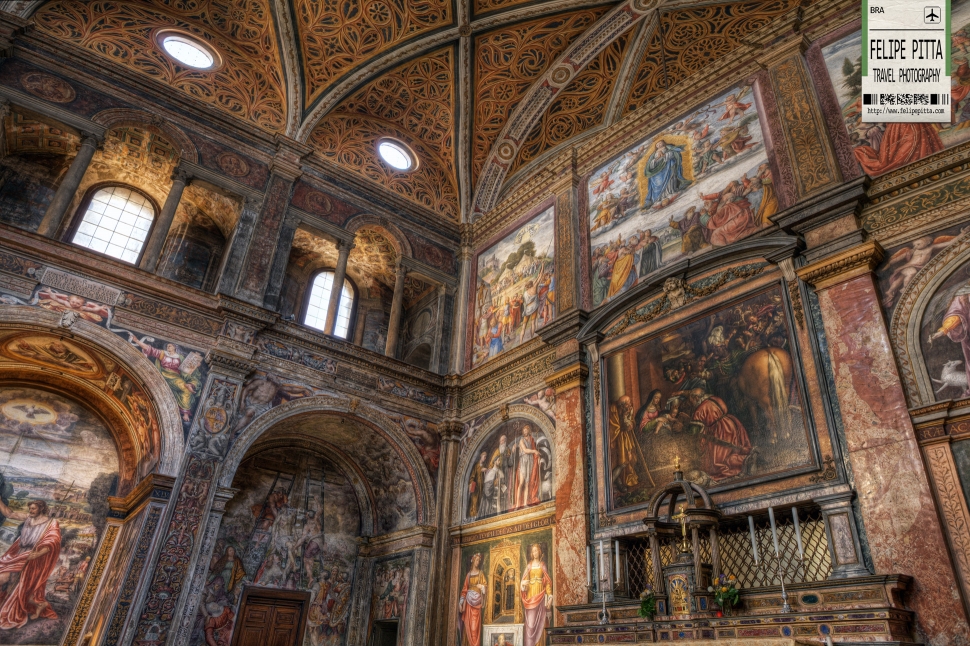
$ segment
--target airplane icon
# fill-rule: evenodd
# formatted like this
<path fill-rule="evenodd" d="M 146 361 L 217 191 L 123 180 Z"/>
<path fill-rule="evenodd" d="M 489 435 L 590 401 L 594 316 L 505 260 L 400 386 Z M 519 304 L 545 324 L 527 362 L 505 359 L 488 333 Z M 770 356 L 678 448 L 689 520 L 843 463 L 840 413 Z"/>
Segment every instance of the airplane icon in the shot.
<path fill-rule="evenodd" d="M 924 8 L 924 22 L 928 24 L 936 24 L 940 23 L 941 19 L 941 13 L 940 7 L 929 6 Z"/>

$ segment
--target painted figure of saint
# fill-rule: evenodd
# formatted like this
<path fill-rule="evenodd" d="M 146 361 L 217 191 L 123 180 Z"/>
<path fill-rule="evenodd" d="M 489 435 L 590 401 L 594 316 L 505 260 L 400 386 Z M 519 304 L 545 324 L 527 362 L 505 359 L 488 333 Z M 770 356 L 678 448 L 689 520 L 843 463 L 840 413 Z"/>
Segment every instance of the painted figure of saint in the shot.
<path fill-rule="evenodd" d="M 46 598 L 46 585 L 57 564 L 60 553 L 61 537 L 58 521 L 50 517 L 47 504 L 43 499 L 29 502 L 27 513 L 14 511 L 0 500 L 0 512 L 7 517 L 23 521 L 19 527 L 17 539 L 0 558 L 0 629 L 5 630 L 21 628 L 28 622 L 41 618 L 58 619 L 57 615 Z"/>
<path fill-rule="evenodd" d="M 701 425 L 701 445 L 704 452 L 704 470 L 714 479 L 724 479 L 740 474 L 745 460 L 751 451 L 751 444 L 747 432 L 739 419 L 728 412 L 725 402 L 718 397 L 706 394 L 701 388 L 690 391 L 689 400 L 694 409 L 692 422 Z"/>
<path fill-rule="evenodd" d="M 167 343 L 164 350 L 156 349 L 129 333 L 130 342 L 139 347 L 147 358 L 154 360 L 155 365 L 171 388 L 176 397 L 183 421 L 187 422 L 191 421 L 191 411 L 198 396 L 201 386 L 200 379 L 196 372 L 201 362 L 201 356 L 196 353 L 191 353 L 199 358 L 190 360 L 179 352 L 179 348 L 174 343 Z"/>
<path fill-rule="evenodd" d="M 614 484 L 626 489 L 634 487 L 639 483 L 636 467 L 638 457 L 634 432 L 633 405 L 629 396 L 623 396 L 609 406 L 609 433 L 611 460 L 613 462 L 612 477 Z"/>
<path fill-rule="evenodd" d="M 468 485 L 468 502 L 467 517 L 471 519 L 478 517 L 484 486 L 485 475 L 487 471 L 487 453 L 483 451 L 479 455 L 479 460 L 472 469 Z"/>
<path fill-rule="evenodd" d="M 542 549 L 539 544 L 533 544 L 530 548 L 530 560 L 523 574 L 520 585 L 525 617 L 524 626 L 524 646 L 536 646 L 544 642 L 544 632 L 547 614 L 552 605 L 553 599 L 552 581 L 549 575 L 543 558 Z"/>
<path fill-rule="evenodd" d="M 644 169 L 644 176 L 648 178 L 648 190 L 643 205 L 644 209 L 655 205 L 664 206 L 672 201 L 692 183 L 683 176 L 682 148 L 670 145 L 660 138 L 657 142 L 655 151 L 650 157 Z"/>
<path fill-rule="evenodd" d="M 481 571 L 482 557 L 481 553 L 474 553 L 471 558 L 470 568 L 466 576 L 459 600 L 458 612 L 461 618 L 461 629 L 460 642 L 461 646 L 481 646 L 483 613 L 484 602 L 487 589 L 487 576 Z"/>
<path fill-rule="evenodd" d="M 931 344 L 938 339 L 945 336 L 955 343 L 960 345 L 964 359 L 963 366 L 970 366 L 970 283 L 959 288 L 952 297 L 940 327 L 937 331 L 930 335 L 928 340 Z"/>
<path fill-rule="evenodd" d="M 522 435 L 516 442 L 513 456 L 515 467 L 513 478 L 513 489 L 514 495 L 511 509 L 518 509 L 539 503 L 540 473 L 539 459 L 540 455 L 531 432 L 531 426 L 527 424 L 522 427 Z"/>

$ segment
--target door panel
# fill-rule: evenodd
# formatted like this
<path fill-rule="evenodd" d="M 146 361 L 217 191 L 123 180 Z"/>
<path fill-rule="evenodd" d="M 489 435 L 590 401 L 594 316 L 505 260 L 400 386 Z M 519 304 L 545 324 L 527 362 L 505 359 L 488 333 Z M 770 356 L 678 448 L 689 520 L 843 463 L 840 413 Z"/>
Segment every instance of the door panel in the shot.
<path fill-rule="evenodd" d="M 302 646 L 303 636 L 309 602 L 309 593 L 247 587 L 243 594 L 237 627 L 233 637 L 233 646 Z"/>

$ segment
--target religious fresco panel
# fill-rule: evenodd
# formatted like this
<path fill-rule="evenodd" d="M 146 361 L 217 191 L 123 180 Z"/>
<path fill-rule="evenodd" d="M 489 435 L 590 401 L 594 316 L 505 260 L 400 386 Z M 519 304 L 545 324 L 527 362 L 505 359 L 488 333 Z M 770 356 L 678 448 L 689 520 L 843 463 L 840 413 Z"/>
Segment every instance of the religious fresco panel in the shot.
<path fill-rule="evenodd" d="M 0 644 L 58 645 L 62 640 L 82 591 L 99 542 L 107 527 L 108 496 L 117 494 L 119 457 L 112 435 L 98 416 L 72 399 L 31 387 L 0 387 L 0 459 L 4 466 L 0 470 Z"/>
<path fill-rule="evenodd" d="M 536 646 L 545 643 L 545 629 L 551 626 L 555 594 L 552 563 L 552 529 L 505 537 L 497 540 L 465 546 L 461 549 L 460 576 L 457 603 L 457 646 Z"/>
<path fill-rule="evenodd" d="M 393 556 L 378 561 L 375 566 L 372 588 L 371 611 L 372 621 L 398 621 L 398 644 L 402 643 L 406 629 L 405 622 L 412 583 L 413 558 L 410 554 L 405 556 Z"/>
<path fill-rule="evenodd" d="M 964 398 L 970 396 L 970 388 L 967 381 L 967 367 L 970 363 L 970 261 L 957 269 L 941 284 L 925 308 L 919 335 L 922 358 L 930 380 L 936 401 Z"/>
<path fill-rule="evenodd" d="M 473 305 L 473 340 L 472 365 L 476 366 L 535 337 L 538 329 L 552 321 L 555 315 L 555 270 L 553 261 L 555 250 L 554 207 L 549 207 L 478 255 L 476 270 L 476 292 Z"/>
<path fill-rule="evenodd" d="M 635 286 L 642 279 L 668 264 L 746 238 L 772 223 L 767 219 L 778 211 L 778 199 L 768 162 L 760 117 L 751 86 L 738 86 L 663 127 L 639 144 L 595 171 L 588 181 L 588 193 L 591 258 L 591 286 L 593 306 L 597 307 Z"/>
<path fill-rule="evenodd" d="M 325 457 L 306 451 L 277 449 L 262 452 L 246 459 L 239 467 L 233 483 L 239 490 L 227 506 L 210 562 L 206 582 L 190 642 L 194 646 L 230 643 L 234 622 L 245 585 L 309 591 L 311 596 L 304 646 L 339 646 L 345 643 L 354 582 L 357 541 L 361 528 L 360 510 L 354 489 L 341 470 Z"/>
<path fill-rule="evenodd" d="M 925 123 L 861 123 L 861 31 L 854 32 L 822 48 L 822 55 L 835 92 L 857 161 L 869 176 L 878 176 L 924 158 L 939 151 L 970 140 L 970 0 L 954 0 L 951 5 L 951 83 L 952 87 L 951 120 L 949 124 Z"/>
<path fill-rule="evenodd" d="M 529 420 L 511 419 L 495 428 L 479 446 L 465 480 L 464 503 L 464 517 L 466 522 L 524 509 L 543 503 L 553 498 L 553 450 L 552 443 L 542 430 Z"/>
<path fill-rule="evenodd" d="M 778 477 L 813 465 L 808 404 L 799 381 L 793 338 L 781 288 L 777 286 L 670 328 L 604 357 L 604 376 L 607 388 L 606 425 L 610 473 L 609 480 L 615 509 L 648 502 L 656 490 L 672 480 L 677 461 L 688 479 L 712 490 L 732 488 L 771 476 Z"/>

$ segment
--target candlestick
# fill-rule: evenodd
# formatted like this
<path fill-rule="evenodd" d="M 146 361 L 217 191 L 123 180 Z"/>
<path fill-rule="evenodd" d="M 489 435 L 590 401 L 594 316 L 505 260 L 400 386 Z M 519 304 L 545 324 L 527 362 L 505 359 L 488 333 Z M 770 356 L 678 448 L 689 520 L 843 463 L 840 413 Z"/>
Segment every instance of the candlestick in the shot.
<path fill-rule="evenodd" d="M 620 574 L 620 560 L 619 545 L 618 540 L 614 540 L 615 558 L 615 570 L 613 579 L 617 582 L 619 582 Z"/>
<path fill-rule="evenodd" d="M 772 507 L 769 507 L 769 516 L 771 528 L 774 550 L 776 556 L 780 556 L 780 552 L 776 528 L 775 519 Z"/>
<path fill-rule="evenodd" d="M 606 572 L 606 568 L 603 565 L 603 539 L 600 539 L 600 574 L 597 578 L 601 581 L 603 580 L 603 573 Z"/>
<path fill-rule="evenodd" d="M 755 527 L 753 517 L 749 515 L 748 518 L 749 522 L 750 534 L 752 549 L 754 558 L 756 565 L 759 564 L 759 554 L 756 539 Z"/>
<path fill-rule="evenodd" d="M 794 523 L 795 533 L 797 544 L 798 551 L 800 559 L 804 559 L 802 538 L 800 532 L 800 523 L 797 508 L 793 507 L 792 512 Z"/>
<path fill-rule="evenodd" d="M 587 544 L 586 557 L 586 563 L 587 583 L 587 587 L 591 587 L 591 547 Z"/>

